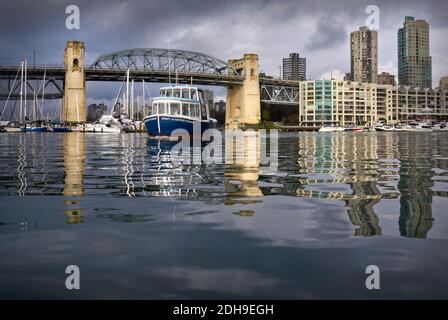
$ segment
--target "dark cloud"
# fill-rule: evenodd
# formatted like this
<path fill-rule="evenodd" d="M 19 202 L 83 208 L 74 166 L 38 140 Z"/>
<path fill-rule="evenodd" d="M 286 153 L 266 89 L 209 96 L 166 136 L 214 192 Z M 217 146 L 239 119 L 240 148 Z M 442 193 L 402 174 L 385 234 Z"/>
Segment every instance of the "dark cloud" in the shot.
<path fill-rule="evenodd" d="M 367 5 L 377 4 L 381 11 L 381 24 L 379 32 L 379 67 L 394 71 L 396 67 L 396 31 L 402 25 L 405 14 L 428 20 L 431 27 L 431 53 L 433 57 L 434 83 L 442 74 L 448 74 L 448 65 L 445 61 L 448 44 L 445 40 L 448 29 L 448 1 L 430 0 L 399 0 L 395 1 L 381 0 L 337 0 L 225 0 L 136 0 L 132 1 L 114 0 L 99 0 L 65 1 L 49 0 L 33 1 L 19 0 L 15 1 L 2 1 L 0 13 L 0 63 L 16 63 L 25 57 L 31 60 L 35 49 L 37 63 L 62 63 L 62 56 L 66 41 L 70 39 L 83 40 L 86 45 L 86 61 L 91 64 L 99 55 L 118 50 L 137 47 L 168 47 L 201 51 L 225 60 L 250 52 L 259 53 L 262 70 L 277 76 L 282 57 L 295 50 L 308 58 L 308 74 L 316 78 L 331 70 L 347 71 L 349 67 L 349 33 L 365 24 Z M 65 7 L 70 4 L 79 5 L 81 12 L 81 30 L 67 30 L 65 26 Z M 91 95 L 99 99 L 109 90 L 99 90 Z M 111 91 L 107 98 L 112 98 L 116 93 Z"/>
<path fill-rule="evenodd" d="M 345 30 L 342 26 L 331 21 L 331 19 L 324 19 L 319 22 L 315 31 L 312 36 L 308 41 L 306 48 L 308 50 L 317 50 L 331 48 L 340 45 L 342 42 L 347 41 L 347 35 Z"/>

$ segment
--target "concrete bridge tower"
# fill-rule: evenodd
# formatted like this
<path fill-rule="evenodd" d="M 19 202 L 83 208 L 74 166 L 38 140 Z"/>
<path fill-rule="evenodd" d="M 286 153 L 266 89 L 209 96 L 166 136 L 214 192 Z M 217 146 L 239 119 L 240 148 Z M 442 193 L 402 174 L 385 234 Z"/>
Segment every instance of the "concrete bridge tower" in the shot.
<path fill-rule="evenodd" d="M 239 128 L 254 127 L 258 125 L 261 119 L 260 112 L 260 97 L 259 74 L 258 54 L 244 54 L 243 58 L 238 60 L 232 59 L 227 62 L 236 72 L 241 73 L 244 77 L 243 85 L 233 85 L 228 87 L 226 107 L 226 128 Z M 235 71 L 231 70 L 231 74 Z"/>
<path fill-rule="evenodd" d="M 66 70 L 65 76 L 64 97 L 62 113 L 62 117 L 61 118 L 63 122 L 76 123 L 81 123 L 86 122 L 86 85 L 84 67 L 84 55 L 85 47 L 83 42 L 77 41 L 68 41 L 64 53 L 64 63 Z"/>

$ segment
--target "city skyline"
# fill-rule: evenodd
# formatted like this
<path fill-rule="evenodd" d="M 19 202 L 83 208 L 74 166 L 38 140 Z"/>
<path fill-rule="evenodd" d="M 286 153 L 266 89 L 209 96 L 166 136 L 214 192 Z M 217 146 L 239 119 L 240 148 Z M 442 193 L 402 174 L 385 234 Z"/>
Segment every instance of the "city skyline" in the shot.
<path fill-rule="evenodd" d="M 236 57 L 245 52 L 254 52 L 260 55 L 260 70 L 269 75 L 278 76 L 282 58 L 293 51 L 307 57 L 307 77 L 311 79 L 329 78 L 330 72 L 336 79 L 342 79 L 344 73 L 350 70 L 350 33 L 365 24 L 367 16 L 365 10 L 370 1 L 336 1 L 290 1 L 274 2 L 260 0 L 247 2 L 227 1 L 223 3 L 213 1 L 203 4 L 198 0 L 173 4 L 169 1 L 165 2 L 138 3 L 131 1 L 123 3 L 116 1 L 91 3 L 84 1 L 77 2 L 81 12 L 81 30 L 65 30 L 65 7 L 70 3 L 64 2 L 56 5 L 52 3 L 29 4 L 25 9 L 19 4 L 9 2 L 0 14 L 0 38 L 8 49 L 0 52 L 0 61 L 17 63 L 20 58 L 27 57 L 32 64 L 34 48 L 36 51 L 36 63 L 61 63 L 63 49 L 68 38 L 86 42 L 86 64 L 92 63 L 99 55 L 122 49 L 137 47 L 167 47 L 193 50 L 203 52 L 225 60 Z M 438 83 L 439 78 L 448 74 L 448 67 L 444 60 L 448 45 L 443 40 L 448 30 L 448 23 L 443 15 L 448 9 L 448 4 L 437 1 L 420 2 L 416 1 L 379 1 L 375 4 L 380 8 L 380 28 L 378 32 L 378 74 L 385 71 L 398 76 L 397 49 L 397 32 L 407 15 L 426 20 L 430 26 L 431 54 L 433 58 L 433 87 Z M 113 84 L 88 84 L 88 103 L 113 99 L 116 89 Z M 176 19 L 162 19 L 153 12 L 165 10 L 169 7 Z M 226 94 L 221 88 L 217 88 L 215 96 L 219 99 Z M 293 33 L 296 37 L 280 37 L 282 33 Z M 15 30 L 15 38 L 10 37 L 11 30 Z M 200 13 L 193 9 L 201 5 Z M 156 85 L 152 92 L 157 92 Z"/>

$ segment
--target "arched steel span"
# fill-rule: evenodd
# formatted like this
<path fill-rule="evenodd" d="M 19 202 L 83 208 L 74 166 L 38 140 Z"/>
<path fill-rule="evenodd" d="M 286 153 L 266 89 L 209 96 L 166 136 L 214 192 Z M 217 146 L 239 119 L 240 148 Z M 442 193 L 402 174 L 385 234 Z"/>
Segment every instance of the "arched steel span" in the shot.
<path fill-rule="evenodd" d="M 192 51 L 155 48 L 143 49 L 145 48 L 137 48 L 135 49 L 123 50 L 100 56 L 91 66 L 90 68 L 106 70 L 127 70 L 152 71 L 159 71 L 186 72 L 212 74 L 227 74 L 230 67 L 227 63 L 217 58 L 201 53 Z"/>

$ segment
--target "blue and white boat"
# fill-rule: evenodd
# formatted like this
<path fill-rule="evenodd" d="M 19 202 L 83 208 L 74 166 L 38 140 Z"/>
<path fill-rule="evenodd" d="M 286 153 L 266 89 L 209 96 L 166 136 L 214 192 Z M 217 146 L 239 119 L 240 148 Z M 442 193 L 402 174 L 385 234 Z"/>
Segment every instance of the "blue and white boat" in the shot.
<path fill-rule="evenodd" d="M 195 134 L 201 134 L 206 130 L 212 127 L 216 124 L 216 119 L 210 118 L 208 108 L 204 101 L 203 95 L 203 91 L 194 86 L 184 85 L 175 85 L 177 86 L 164 87 L 160 89 L 160 96 L 153 99 L 151 107 L 149 111 L 149 115 L 144 118 L 143 122 L 150 137 L 159 138 L 169 138 L 174 130 L 179 129 L 184 129 L 191 138 Z M 193 132 L 194 127 L 200 128 L 200 132 Z"/>

